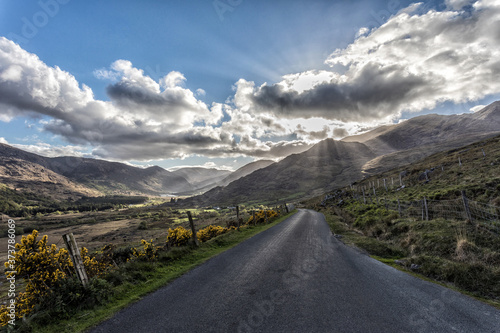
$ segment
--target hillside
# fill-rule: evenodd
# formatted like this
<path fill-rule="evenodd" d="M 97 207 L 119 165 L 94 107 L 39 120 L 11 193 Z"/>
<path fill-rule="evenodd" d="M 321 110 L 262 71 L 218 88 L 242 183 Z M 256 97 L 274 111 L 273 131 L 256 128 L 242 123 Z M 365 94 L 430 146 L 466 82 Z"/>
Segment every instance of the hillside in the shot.
<path fill-rule="evenodd" d="M 330 139 L 322 141 L 304 153 L 292 155 L 277 163 L 269 166 L 231 183 L 225 187 L 217 187 L 203 195 L 188 201 L 198 204 L 233 204 L 238 202 L 282 200 L 313 196 L 337 186 L 344 186 L 364 176 L 368 177 L 373 174 L 402 166 L 438 152 L 462 146 L 497 135 L 500 131 L 500 102 L 496 102 L 473 114 L 451 115 L 426 115 L 410 119 L 398 125 L 384 126 L 364 134 L 337 141 Z"/>
<path fill-rule="evenodd" d="M 218 182 L 218 186 L 226 186 L 232 182 L 237 180 L 250 174 L 258 170 L 269 166 L 275 162 L 267 160 L 259 160 L 261 161 L 256 161 L 248 164 L 238 169 L 223 179 L 222 181 Z"/>
<path fill-rule="evenodd" d="M 500 206 L 500 135 L 492 138 L 476 142 L 472 144 L 437 153 L 415 162 L 404 166 L 370 176 L 364 179 L 359 179 L 354 183 L 353 188 L 369 187 L 369 183 L 375 183 L 381 196 L 390 200 L 404 200 L 409 201 L 422 199 L 424 196 L 430 200 L 448 200 L 461 198 L 461 191 L 465 191 L 469 200 Z M 378 184 L 383 184 L 383 178 L 388 182 L 388 191 Z M 401 181 L 405 187 L 400 189 L 399 174 L 403 175 Z M 393 187 L 392 179 L 396 180 Z"/>
<path fill-rule="evenodd" d="M 68 199 L 85 196 L 95 196 L 107 194 L 141 194 L 158 195 L 170 192 L 177 192 L 191 189 L 191 185 L 182 177 L 156 166 L 145 169 L 134 167 L 121 163 L 86 158 L 68 157 L 62 157 L 50 158 L 41 156 L 18 149 L 5 144 L 0 144 L 0 181 L 12 188 L 18 187 L 28 191 L 47 195 L 55 199 Z"/>
<path fill-rule="evenodd" d="M 253 162 L 252 162 L 240 168 L 233 172 L 221 170 L 201 168 L 184 168 L 174 171 L 174 173 L 181 175 L 189 181 L 193 186 L 192 191 L 176 193 L 181 196 L 190 196 L 202 194 L 218 186 L 226 186 L 232 182 L 248 175 L 255 171 L 266 167 L 274 163 L 274 161 L 262 160 Z"/>
<path fill-rule="evenodd" d="M 73 181 L 62 175 L 56 173 L 51 170 L 44 167 L 39 164 L 16 158 L 8 157 L 2 157 L 0 160 L 0 184 L 3 184 L 10 188 L 25 191 L 31 192 L 35 194 L 59 200 L 76 200 L 85 196 L 96 196 L 101 195 L 99 191 L 92 189 Z"/>
<path fill-rule="evenodd" d="M 360 142 L 365 144 L 371 149 L 379 155 L 412 149 L 418 146 L 431 146 L 437 144 L 460 140 L 464 142 L 471 143 L 487 136 L 491 136 L 500 131 L 500 100 L 487 106 L 481 110 L 472 114 L 451 115 L 442 115 L 432 114 L 416 117 L 396 125 L 383 126 L 361 135 L 344 138 L 342 141 L 347 142 Z M 458 130 L 461 135 L 457 137 Z"/>
<path fill-rule="evenodd" d="M 500 133 L 500 100 L 473 114 L 451 115 L 427 115 L 413 118 L 397 125 L 384 126 L 363 134 L 336 141 L 329 139 L 320 142 L 304 153 L 289 156 L 278 163 L 263 161 L 252 163 L 234 172 L 200 168 L 186 168 L 171 172 L 157 166 L 144 169 L 121 163 L 86 158 L 66 157 L 49 158 L 26 152 L 4 144 L 0 144 L 0 181 L 12 188 L 20 188 L 57 199 L 73 199 L 85 196 L 93 196 L 107 194 L 146 195 L 177 194 L 191 195 L 211 191 L 187 201 L 198 204 L 232 204 L 249 201 L 270 201 L 309 197 L 338 186 L 346 185 L 363 176 L 368 176 L 414 162 L 432 154 L 472 143 Z"/>
<path fill-rule="evenodd" d="M 220 170 L 212 168 L 194 167 L 187 167 L 172 171 L 172 173 L 185 179 L 191 184 L 191 188 L 176 192 L 176 194 L 181 195 L 190 195 L 203 193 L 209 190 L 218 185 L 218 183 L 231 174 L 231 171 L 225 170 Z"/>
<path fill-rule="evenodd" d="M 347 143 L 328 139 L 319 143 L 306 152 L 299 154 L 294 154 L 277 163 L 256 171 L 231 183 L 225 187 L 217 187 L 201 196 L 187 200 L 197 204 L 220 203 L 235 204 L 241 202 L 265 200 L 274 201 L 294 195 L 298 197 L 311 195 L 310 189 L 321 190 L 328 189 L 337 181 L 347 182 L 352 178 L 356 178 L 361 176 L 360 170 L 365 161 L 374 157 L 373 153 L 364 145 L 360 143 Z"/>

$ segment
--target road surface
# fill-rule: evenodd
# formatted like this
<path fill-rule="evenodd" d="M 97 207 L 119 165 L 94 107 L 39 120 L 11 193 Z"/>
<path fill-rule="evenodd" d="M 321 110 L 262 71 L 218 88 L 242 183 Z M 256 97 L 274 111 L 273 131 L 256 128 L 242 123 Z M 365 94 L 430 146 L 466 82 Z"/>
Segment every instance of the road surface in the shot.
<path fill-rule="evenodd" d="M 278 225 L 252 238 L 214 258 L 166 286 L 120 312 L 91 331 L 95 333 L 102 332 L 132 333 L 143 332 L 397 332 L 488 332 L 495 333 L 500 332 L 500 311 L 473 299 L 442 287 L 416 278 L 381 263 L 358 251 L 343 244 L 332 236 L 322 214 L 307 210 L 300 210 L 297 214 Z"/>

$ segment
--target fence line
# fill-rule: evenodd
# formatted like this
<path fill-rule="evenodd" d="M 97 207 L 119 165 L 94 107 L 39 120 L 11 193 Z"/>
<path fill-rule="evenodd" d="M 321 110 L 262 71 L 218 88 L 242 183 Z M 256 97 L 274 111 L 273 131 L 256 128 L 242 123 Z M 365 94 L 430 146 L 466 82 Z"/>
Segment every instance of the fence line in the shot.
<path fill-rule="evenodd" d="M 500 207 L 484 203 L 468 200 L 463 192 L 461 198 L 446 200 L 431 200 L 425 197 L 420 200 L 412 201 L 402 201 L 398 199 L 393 199 L 389 200 L 383 197 L 363 196 L 353 192 L 352 197 L 360 203 L 370 204 L 377 204 L 389 210 L 396 211 L 403 218 L 413 218 L 419 220 L 430 220 L 440 218 L 448 220 L 469 220 L 472 222 L 480 222 L 496 229 L 500 233 Z M 323 201 L 323 205 L 326 205 L 327 201 L 333 201 L 338 200 L 337 204 L 342 204 L 343 200 L 338 201 L 339 196 L 331 195 L 326 195 Z"/>

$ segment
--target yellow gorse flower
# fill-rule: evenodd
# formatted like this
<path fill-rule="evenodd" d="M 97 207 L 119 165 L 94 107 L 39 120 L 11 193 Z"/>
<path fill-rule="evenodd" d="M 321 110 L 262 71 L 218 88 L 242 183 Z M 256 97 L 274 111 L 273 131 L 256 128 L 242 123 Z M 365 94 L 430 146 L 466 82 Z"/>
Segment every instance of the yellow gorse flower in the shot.
<path fill-rule="evenodd" d="M 16 279 L 23 278 L 27 281 L 26 291 L 19 293 L 16 299 L 16 315 L 18 319 L 30 314 L 41 299 L 50 293 L 53 288 L 56 288 L 60 280 L 68 278 L 74 274 L 73 264 L 66 249 L 62 248 L 58 248 L 56 244 L 47 245 L 48 237 L 46 234 L 38 241 L 38 231 L 34 229 L 31 234 L 26 236 L 22 236 L 20 243 L 16 243 L 15 264 L 13 270 L 17 272 Z M 109 265 L 99 261 L 94 257 L 89 257 L 87 248 L 81 248 L 81 254 L 85 268 L 89 277 L 98 276 L 104 272 Z M 10 319 L 7 307 L 4 305 L 0 307 L 0 327 L 6 325 Z M 10 268 L 9 262 L 5 262 L 5 267 Z"/>

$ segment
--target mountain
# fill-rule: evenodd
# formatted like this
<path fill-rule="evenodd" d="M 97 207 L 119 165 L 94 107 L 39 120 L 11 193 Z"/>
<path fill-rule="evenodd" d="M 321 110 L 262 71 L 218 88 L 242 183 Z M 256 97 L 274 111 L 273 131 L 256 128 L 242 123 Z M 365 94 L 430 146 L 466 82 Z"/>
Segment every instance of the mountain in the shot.
<path fill-rule="evenodd" d="M 212 168 L 194 167 L 185 167 L 187 168 L 182 168 L 171 172 L 186 179 L 187 181 L 193 185 L 199 184 L 213 179 L 222 179 L 231 174 L 231 171 L 225 170 L 221 170 Z"/>
<path fill-rule="evenodd" d="M 10 188 L 30 192 L 46 197 L 50 197 L 59 200 L 68 200 L 66 199 L 76 200 L 85 196 L 98 196 L 101 192 L 89 188 L 52 171 L 39 164 L 13 157 L 6 157 L 2 156 L 0 159 L 0 184 L 6 185 Z"/>
<path fill-rule="evenodd" d="M 230 174 L 217 184 L 219 186 L 226 186 L 232 182 L 248 175 L 258 170 L 269 166 L 275 162 L 268 160 L 260 160 L 258 161 L 252 162 L 238 169 Z"/>
<path fill-rule="evenodd" d="M 256 202 L 273 201 L 313 196 L 335 187 L 346 185 L 359 178 L 405 165 L 437 152 L 459 147 L 500 134 L 500 101 L 491 104 L 476 113 L 457 115 L 441 115 L 431 114 L 413 118 L 399 124 L 380 127 L 369 132 L 337 141 L 330 139 L 320 142 L 305 152 L 288 156 L 280 162 L 259 161 L 246 166 L 232 173 L 213 169 L 192 168 L 170 172 L 157 166 L 144 169 L 121 163 L 86 158 L 66 157 L 49 158 L 26 152 L 4 144 L 0 144 L 0 182 L 12 188 L 22 188 L 58 198 L 72 198 L 108 194 L 140 194 L 157 195 L 169 193 L 199 193 L 212 189 L 203 195 L 185 200 L 186 204 L 234 204 L 252 201 Z"/>
<path fill-rule="evenodd" d="M 364 173 L 368 175 L 414 162 L 434 153 L 462 146 L 497 135 L 500 131 L 500 101 L 496 101 L 474 114 L 450 115 L 441 115 L 431 114 L 413 118 L 397 125 L 385 126 L 364 134 L 343 139 L 344 142 L 362 142 L 377 154 L 377 158 L 368 161 L 363 168 Z"/>
<path fill-rule="evenodd" d="M 193 185 L 193 189 L 190 191 L 177 194 L 179 195 L 184 196 L 189 196 L 202 194 L 218 186 L 224 186 L 257 170 L 268 166 L 275 162 L 266 160 L 262 160 L 260 161 L 252 162 L 240 168 L 233 172 L 229 171 L 203 168 L 183 168 L 172 172 L 182 176 L 186 179 Z"/>
<path fill-rule="evenodd" d="M 0 144 L 0 181 L 10 187 L 23 187 L 27 189 L 34 188 L 53 197 L 64 197 L 64 191 L 67 198 L 86 196 L 92 196 L 108 194 L 141 194 L 158 195 L 173 192 L 187 191 L 192 188 L 191 184 L 181 176 L 177 175 L 157 166 L 144 169 L 127 165 L 122 163 L 87 158 L 65 157 L 48 158 L 24 151 L 5 144 Z M 53 184 L 58 184 L 61 188 L 59 195 L 50 195 L 50 191 L 44 189 L 53 187 Z"/>
<path fill-rule="evenodd" d="M 220 170 L 212 168 L 194 167 L 186 167 L 171 172 L 178 176 L 180 176 L 187 180 L 192 186 L 192 188 L 185 192 L 179 194 L 188 195 L 197 194 L 202 193 L 216 186 L 221 181 L 229 175 L 231 174 L 231 171 L 225 170 Z"/>
<path fill-rule="evenodd" d="M 228 204 L 233 205 L 237 203 L 288 200 L 298 197 L 310 197 L 329 190 L 333 187 L 344 186 L 364 176 L 402 166 L 440 151 L 463 146 L 487 138 L 500 134 L 500 101 L 492 104 L 473 114 L 451 115 L 440 115 L 432 114 L 413 118 L 399 124 L 380 127 L 364 134 L 346 138 L 340 141 L 328 139 L 317 144 L 307 151 L 300 154 L 294 154 L 276 163 L 252 173 L 231 183 L 224 187 L 217 187 L 201 196 L 192 198 L 186 202 L 202 205 L 214 204 L 221 205 Z"/>
<path fill-rule="evenodd" d="M 364 144 L 354 142 L 350 143 L 327 139 L 317 144 L 304 153 L 290 155 L 281 161 L 258 170 L 223 187 L 217 187 L 200 196 L 189 199 L 185 202 L 203 205 L 214 203 L 225 204 L 237 204 L 243 202 L 254 201 L 258 202 L 267 201 L 277 201 L 292 195 L 299 197 L 308 196 L 313 190 L 329 188 L 339 180 L 346 181 L 361 176 L 361 168 L 367 160 L 376 157 Z"/>

